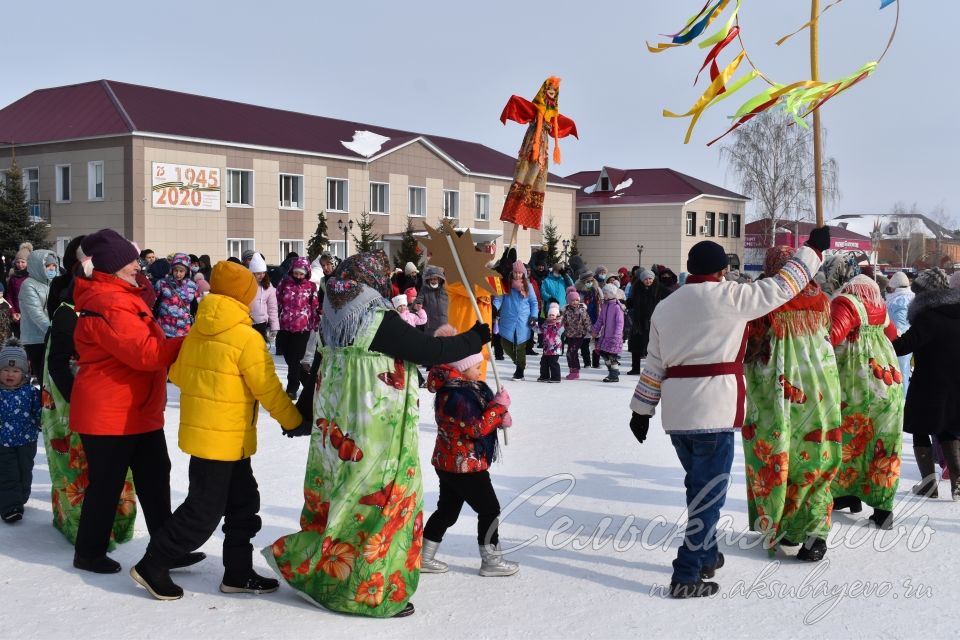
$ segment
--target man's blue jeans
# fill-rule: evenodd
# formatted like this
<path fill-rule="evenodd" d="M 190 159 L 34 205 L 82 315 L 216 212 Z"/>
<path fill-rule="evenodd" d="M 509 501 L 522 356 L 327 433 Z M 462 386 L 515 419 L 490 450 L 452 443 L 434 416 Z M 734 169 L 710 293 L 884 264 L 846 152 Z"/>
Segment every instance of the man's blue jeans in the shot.
<path fill-rule="evenodd" d="M 717 560 L 716 527 L 721 509 L 725 501 L 734 454 L 734 431 L 695 434 L 671 434 L 671 440 L 685 473 L 686 500 L 688 511 L 688 522 L 683 543 L 674 562 L 672 581 L 682 583 L 696 583 L 700 578 L 700 569 L 705 566 L 713 566 Z"/>

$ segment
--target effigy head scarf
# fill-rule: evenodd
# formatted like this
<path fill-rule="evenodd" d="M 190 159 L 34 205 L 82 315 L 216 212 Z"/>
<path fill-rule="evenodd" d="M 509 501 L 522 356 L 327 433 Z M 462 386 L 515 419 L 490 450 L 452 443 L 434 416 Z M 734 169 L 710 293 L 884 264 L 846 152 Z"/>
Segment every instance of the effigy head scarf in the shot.
<path fill-rule="evenodd" d="M 330 300 L 331 306 L 335 309 L 340 309 L 359 295 L 364 285 L 378 292 L 384 299 L 390 296 L 390 266 L 388 257 L 381 251 L 376 251 L 356 254 L 342 261 L 328 279 L 326 287 L 326 298 Z"/>
<path fill-rule="evenodd" d="M 860 268 L 852 254 L 845 252 L 839 252 L 825 259 L 815 278 L 816 281 L 827 295 L 832 296 L 838 292 L 840 288 L 854 277 L 860 274 Z"/>
<path fill-rule="evenodd" d="M 842 286 L 840 293 L 853 295 L 863 302 L 875 307 L 882 306 L 884 302 L 878 285 L 874 279 L 868 276 L 860 274 L 855 276 Z"/>
<path fill-rule="evenodd" d="M 555 76 L 551 76 L 544 81 L 541 87 L 538 91 L 532 102 L 543 115 L 545 121 L 550 122 L 559 114 L 559 102 L 560 78 Z M 555 90 L 555 96 L 551 99 L 547 94 L 547 90 L 551 88 Z"/>

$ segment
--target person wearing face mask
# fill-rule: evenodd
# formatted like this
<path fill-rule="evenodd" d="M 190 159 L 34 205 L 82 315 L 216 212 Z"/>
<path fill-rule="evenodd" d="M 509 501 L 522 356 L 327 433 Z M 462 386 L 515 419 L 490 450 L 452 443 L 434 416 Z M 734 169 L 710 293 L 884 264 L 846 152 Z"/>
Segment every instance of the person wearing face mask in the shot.
<path fill-rule="evenodd" d="M 286 392 L 291 398 L 295 398 L 300 386 L 300 363 L 306 353 L 310 333 L 316 330 L 319 324 L 319 299 L 316 285 L 306 276 L 310 271 L 310 261 L 305 257 L 297 257 L 292 262 L 289 274 L 282 279 L 276 291 L 279 331 L 276 338 L 277 352 L 283 356 L 288 368 Z"/>
<path fill-rule="evenodd" d="M 415 301 L 427 314 L 427 322 L 423 329 L 426 334 L 432 336 L 438 327 L 448 323 L 448 294 L 445 287 L 445 278 L 443 268 L 433 265 L 428 265 L 424 271 L 423 284 Z"/>
<path fill-rule="evenodd" d="M 27 266 L 29 277 L 23 284 L 19 293 L 19 303 L 21 314 L 21 341 L 27 353 L 32 375 L 42 381 L 43 369 L 44 340 L 49 324 L 49 317 L 47 309 L 47 302 L 50 282 L 59 274 L 59 258 L 52 252 L 41 248 L 30 253 Z"/>
<path fill-rule="evenodd" d="M 510 282 L 504 283 L 505 295 L 494 297 L 493 306 L 499 310 L 499 326 L 501 339 L 505 353 L 515 362 L 516 369 L 512 379 L 523 380 L 526 361 L 525 345 L 532 338 L 532 330 L 537 324 L 538 307 L 533 285 L 529 282 L 527 270 L 524 264 L 518 260 L 513 265 Z"/>
<path fill-rule="evenodd" d="M 192 306 L 197 299 L 198 289 L 196 284 L 188 275 L 191 265 L 189 255 L 182 253 L 176 253 L 170 261 L 171 267 L 170 275 L 158 280 L 155 286 L 158 298 L 157 305 L 157 318 L 167 337 L 182 337 L 187 335 L 193 323 Z"/>
<path fill-rule="evenodd" d="M 575 287 L 587 312 L 591 325 L 596 321 L 602 300 L 600 290 L 601 286 L 592 272 L 587 269 L 577 281 Z M 588 367 L 599 368 L 599 353 L 590 351 L 591 337 L 588 333 L 581 343 L 580 348 L 584 363 L 584 368 Z"/>

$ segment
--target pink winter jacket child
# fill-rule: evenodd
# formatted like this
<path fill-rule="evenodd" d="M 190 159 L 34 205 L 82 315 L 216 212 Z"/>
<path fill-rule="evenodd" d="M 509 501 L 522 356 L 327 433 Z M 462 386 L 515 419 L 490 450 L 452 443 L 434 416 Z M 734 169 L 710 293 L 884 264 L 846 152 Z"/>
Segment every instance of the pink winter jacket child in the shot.
<path fill-rule="evenodd" d="M 409 324 L 414 327 L 426 324 L 428 319 L 425 310 L 421 308 L 417 313 L 411 312 L 409 309 L 399 314 L 402 319 Z"/>
<path fill-rule="evenodd" d="M 268 328 L 273 331 L 277 331 L 279 327 L 278 308 L 276 294 L 276 290 L 271 284 L 265 289 L 258 285 L 256 291 L 256 295 L 250 306 L 250 314 L 253 324 L 257 324 L 268 323 Z"/>

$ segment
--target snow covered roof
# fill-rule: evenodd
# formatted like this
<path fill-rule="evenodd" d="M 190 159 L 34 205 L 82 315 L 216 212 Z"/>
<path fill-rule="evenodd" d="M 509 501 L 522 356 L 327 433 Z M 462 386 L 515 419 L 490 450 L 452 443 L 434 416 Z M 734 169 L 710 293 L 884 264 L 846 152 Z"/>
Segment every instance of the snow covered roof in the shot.
<path fill-rule="evenodd" d="M 745 201 L 747 197 L 668 168 L 621 170 L 603 166 L 600 171 L 584 171 L 567 176 L 567 179 L 582 186 L 577 195 L 577 207 L 584 207 L 604 205 L 668 204 L 679 204 L 687 202 L 699 196 L 714 196 Z M 607 191 L 602 190 L 602 178 L 606 178 Z"/>
<path fill-rule="evenodd" d="M 922 233 L 925 238 L 934 239 L 960 240 L 954 233 L 922 214 L 902 214 L 898 215 L 882 214 L 845 214 L 834 217 L 830 222 L 834 225 L 870 237 L 877 224 L 884 239 L 903 239 L 908 238 L 913 234 Z"/>

